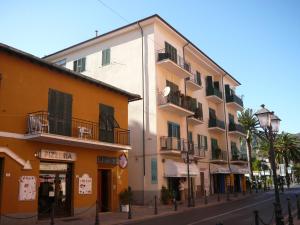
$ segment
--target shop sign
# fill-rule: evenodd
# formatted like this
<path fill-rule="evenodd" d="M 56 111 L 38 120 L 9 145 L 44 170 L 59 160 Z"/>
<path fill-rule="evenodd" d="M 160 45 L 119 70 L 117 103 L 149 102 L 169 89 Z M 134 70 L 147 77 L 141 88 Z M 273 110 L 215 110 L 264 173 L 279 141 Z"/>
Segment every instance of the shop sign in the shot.
<path fill-rule="evenodd" d="M 124 169 L 124 167 L 125 169 L 128 163 L 128 160 L 126 155 L 127 154 L 123 153 L 119 156 L 119 164 L 120 168 Z"/>
<path fill-rule="evenodd" d="M 28 201 L 35 200 L 36 194 L 36 180 L 35 176 L 21 176 L 19 180 L 19 200 L 22 201 Z"/>
<path fill-rule="evenodd" d="M 84 194 L 82 195 L 88 194 L 92 194 L 92 178 L 87 174 L 83 174 L 82 177 L 79 177 L 79 194 Z"/>
<path fill-rule="evenodd" d="M 99 156 L 97 158 L 97 163 L 105 164 L 109 164 L 116 165 L 118 164 L 118 159 L 115 157 Z"/>
<path fill-rule="evenodd" d="M 63 151 L 45 150 L 41 150 L 40 154 L 39 152 L 39 157 L 42 159 L 59 160 L 72 161 L 76 161 L 76 153 L 69 152 Z"/>

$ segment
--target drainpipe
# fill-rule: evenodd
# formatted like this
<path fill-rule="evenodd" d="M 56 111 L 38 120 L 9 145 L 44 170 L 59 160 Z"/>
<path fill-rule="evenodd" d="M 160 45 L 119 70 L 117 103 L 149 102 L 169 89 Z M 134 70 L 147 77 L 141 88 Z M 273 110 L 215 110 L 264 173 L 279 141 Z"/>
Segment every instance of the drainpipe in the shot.
<path fill-rule="evenodd" d="M 187 158 L 187 165 L 188 181 L 188 207 L 191 207 L 191 183 L 190 179 L 189 162 L 189 141 L 188 141 Z M 183 48 L 183 63 L 185 63 L 185 47 L 186 47 L 191 43 L 187 42 L 183 47 L 182 50 Z M 188 139 L 188 117 L 184 118 L 186 119 L 186 129 L 187 141 Z M 186 97 L 186 79 L 184 79 L 184 93 Z M 184 64 L 183 65 L 184 67 Z"/>
<path fill-rule="evenodd" d="M 227 119 L 226 102 L 226 96 L 224 82 L 224 78 L 227 74 L 226 73 L 222 76 L 221 83 L 222 81 L 223 98 L 223 105 L 224 115 L 225 131 L 226 147 L 227 155 L 227 159 L 228 167 L 231 175 L 230 160 L 229 152 L 228 139 L 228 130 Z M 229 185 L 231 186 L 231 176 L 229 181 L 230 181 Z"/>
<path fill-rule="evenodd" d="M 141 63 L 142 69 L 142 99 L 143 97 L 142 104 L 143 110 L 142 129 L 142 147 L 143 165 L 143 198 L 142 200 L 144 205 L 145 201 L 145 100 L 144 95 L 145 97 L 144 91 L 145 87 L 144 80 L 144 39 L 144 32 L 139 22 L 137 22 L 141 32 L 141 38 L 142 44 L 141 49 L 142 65 Z"/>

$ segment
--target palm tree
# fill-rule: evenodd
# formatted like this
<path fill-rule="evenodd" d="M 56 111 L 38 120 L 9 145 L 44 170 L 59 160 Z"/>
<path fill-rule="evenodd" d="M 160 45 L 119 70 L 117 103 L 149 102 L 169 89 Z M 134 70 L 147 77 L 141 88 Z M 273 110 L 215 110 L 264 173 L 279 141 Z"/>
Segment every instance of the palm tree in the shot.
<path fill-rule="evenodd" d="M 275 143 L 275 149 L 278 163 L 285 163 L 286 180 L 288 188 L 289 188 L 290 184 L 290 178 L 288 172 L 288 168 L 289 164 L 291 161 L 296 163 L 300 161 L 300 143 L 299 139 L 295 136 L 291 134 L 282 132 L 278 137 Z"/>
<path fill-rule="evenodd" d="M 252 142 L 256 132 L 258 124 L 258 121 L 256 117 L 253 113 L 252 109 L 247 108 L 240 112 L 238 116 L 238 120 L 244 129 L 247 135 L 246 138 L 247 147 L 249 159 L 248 159 L 250 170 L 250 180 L 252 184 L 253 179 L 254 181 L 252 166 Z"/>

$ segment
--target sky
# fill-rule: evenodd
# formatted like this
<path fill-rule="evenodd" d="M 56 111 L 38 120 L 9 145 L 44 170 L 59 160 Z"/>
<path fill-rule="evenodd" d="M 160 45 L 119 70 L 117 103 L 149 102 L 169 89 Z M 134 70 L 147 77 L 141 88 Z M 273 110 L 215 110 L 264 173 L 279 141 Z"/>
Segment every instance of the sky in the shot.
<path fill-rule="evenodd" d="M 268 109 L 275 112 L 281 119 L 281 130 L 286 132 L 295 133 L 300 133 L 300 76 L 299 72 L 300 58 L 300 1 L 262 0 L 245 1 L 241 0 L 212 0 L 208 1 L 196 0 L 101 0 L 29 0 L 25 1 L 15 0 L 0 0 L 0 42 L 41 57 L 95 36 L 95 29 L 101 34 L 154 14 L 158 14 L 190 40 L 234 77 L 243 84 L 236 90 L 238 94 L 243 96 L 244 106 L 255 111 L 264 103 Z"/>

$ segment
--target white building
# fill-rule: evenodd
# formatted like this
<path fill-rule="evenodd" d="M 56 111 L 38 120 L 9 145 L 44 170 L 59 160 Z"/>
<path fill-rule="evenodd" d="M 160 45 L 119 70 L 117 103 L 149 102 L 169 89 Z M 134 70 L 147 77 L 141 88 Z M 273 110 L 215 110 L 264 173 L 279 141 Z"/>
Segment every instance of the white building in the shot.
<path fill-rule="evenodd" d="M 243 174 L 247 173 L 247 161 L 245 155 L 239 151 L 240 141 L 244 134 L 237 123 L 237 111 L 243 109 L 243 101 L 235 95 L 234 89 L 241 84 L 233 77 L 186 38 L 158 15 L 153 15 L 57 52 L 45 57 L 49 61 L 62 65 L 72 70 L 76 70 L 88 76 L 105 82 L 128 91 L 139 94 L 143 97 L 143 101 L 133 102 L 129 107 L 129 124 L 131 131 L 131 139 L 132 149 L 129 153 L 129 183 L 133 190 L 136 201 L 147 204 L 155 194 L 159 194 L 162 186 L 166 186 L 178 196 L 178 185 L 181 179 L 186 181 L 187 173 L 187 166 L 181 157 L 181 150 L 191 149 L 194 155 L 194 162 L 190 164 L 191 183 L 193 195 L 197 197 L 203 194 L 205 189 L 209 193 L 224 192 L 226 186 L 230 186 L 237 191 L 245 191 L 245 178 Z"/>

